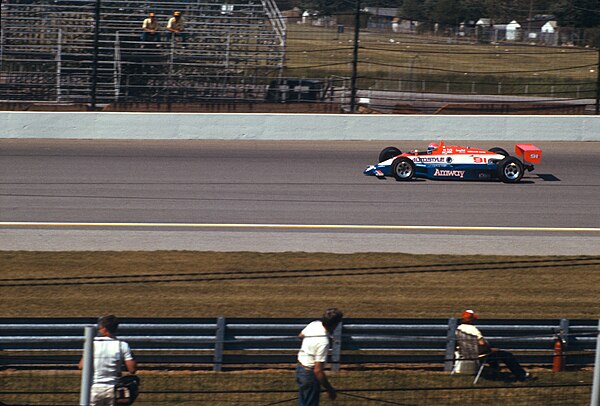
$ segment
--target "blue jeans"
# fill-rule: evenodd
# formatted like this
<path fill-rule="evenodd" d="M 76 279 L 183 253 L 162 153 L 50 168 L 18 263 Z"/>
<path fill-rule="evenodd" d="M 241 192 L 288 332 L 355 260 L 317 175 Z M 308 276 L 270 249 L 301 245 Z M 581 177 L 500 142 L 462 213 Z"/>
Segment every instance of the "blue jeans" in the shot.
<path fill-rule="evenodd" d="M 314 371 L 306 369 L 299 364 L 296 369 L 296 380 L 299 389 L 298 396 L 298 406 L 319 406 L 320 388 L 320 384 L 316 378 Z"/>
<path fill-rule="evenodd" d="M 144 42 L 160 42 L 160 33 L 156 32 L 156 33 L 143 32 L 141 36 L 141 40 Z"/>
<path fill-rule="evenodd" d="M 178 36 L 180 37 L 182 42 L 187 42 L 187 33 L 183 32 L 177 33 L 173 33 L 169 31 L 166 34 L 167 38 L 167 42 L 170 42 L 173 36 L 177 37 Z"/>
<path fill-rule="evenodd" d="M 519 380 L 524 380 L 526 376 L 526 371 L 525 371 L 512 353 L 507 351 L 501 350 L 497 350 L 492 352 L 485 357 L 484 362 L 486 362 L 493 368 L 499 368 L 499 362 L 503 362 L 508 368 L 517 378 Z"/>

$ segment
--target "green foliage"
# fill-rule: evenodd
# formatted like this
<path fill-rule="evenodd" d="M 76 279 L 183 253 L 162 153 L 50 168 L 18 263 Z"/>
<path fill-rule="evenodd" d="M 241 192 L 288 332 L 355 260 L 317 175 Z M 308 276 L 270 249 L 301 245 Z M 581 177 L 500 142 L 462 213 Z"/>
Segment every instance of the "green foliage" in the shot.
<path fill-rule="evenodd" d="M 566 26 L 580 28 L 590 28 L 600 25 L 600 3 L 596 0 L 559 0 L 550 5 L 549 10 L 550 13 L 555 15 L 560 26 Z"/>
<path fill-rule="evenodd" d="M 443 25 L 449 25 L 456 26 L 463 20 L 464 14 L 461 3 L 454 0 L 438 0 L 433 9 L 432 16 L 433 20 Z"/>
<path fill-rule="evenodd" d="M 373 7 L 398 7 L 398 15 L 406 19 L 432 23 L 436 22 L 445 25 L 455 25 L 464 21 L 476 21 L 480 18 L 490 18 L 496 23 L 507 23 L 512 20 L 516 20 L 522 23 L 531 17 L 538 15 L 555 15 L 560 27 L 590 28 L 600 26 L 600 2 L 596 0 L 363 0 L 361 5 Z M 356 0 L 296 0 L 295 4 L 304 9 L 314 10 L 324 15 L 329 15 L 348 12 L 355 10 Z"/>

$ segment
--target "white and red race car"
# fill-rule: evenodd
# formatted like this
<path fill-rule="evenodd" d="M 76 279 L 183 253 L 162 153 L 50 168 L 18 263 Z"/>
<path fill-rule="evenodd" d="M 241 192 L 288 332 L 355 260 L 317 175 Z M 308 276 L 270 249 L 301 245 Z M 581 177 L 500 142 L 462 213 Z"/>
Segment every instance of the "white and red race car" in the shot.
<path fill-rule="evenodd" d="M 378 164 L 368 166 L 364 171 L 364 175 L 371 175 L 380 178 L 392 176 L 399 181 L 407 181 L 416 177 L 432 179 L 467 180 L 497 179 L 506 183 L 515 183 L 521 180 L 525 171 L 532 171 L 534 168 L 533 164 L 541 163 L 542 150 L 531 144 L 515 144 L 515 153 L 518 157 L 513 157 L 505 150 L 501 148 L 494 148 L 487 150 L 465 146 L 446 145 L 442 140 L 439 144 L 431 143 L 425 151 L 413 150 L 408 153 L 402 153 L 397 147 L 387 147 L 380 152 Z"/>

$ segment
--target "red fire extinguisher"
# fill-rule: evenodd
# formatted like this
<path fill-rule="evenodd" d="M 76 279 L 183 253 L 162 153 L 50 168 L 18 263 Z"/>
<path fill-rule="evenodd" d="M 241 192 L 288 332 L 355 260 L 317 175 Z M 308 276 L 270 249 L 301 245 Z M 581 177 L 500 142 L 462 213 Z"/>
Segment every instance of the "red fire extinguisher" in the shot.
<path fill-rule="evenodd" d="M 560 372 L 564 370 L 565 358 L 564 352 L 566 343 L 560 335 L 556 335 L 554 339 L 553 356 L 553 361 L 552 372 Z"/>

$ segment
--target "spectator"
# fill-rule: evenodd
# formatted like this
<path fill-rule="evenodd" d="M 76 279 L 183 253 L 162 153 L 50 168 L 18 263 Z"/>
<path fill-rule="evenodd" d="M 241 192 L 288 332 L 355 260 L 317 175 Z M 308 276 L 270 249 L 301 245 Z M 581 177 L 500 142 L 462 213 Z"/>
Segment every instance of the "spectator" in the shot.
<path fill-rule="evenodd" d="M 394 33 L 398 33 L 399 31 L 399 21 L 400 21 L 399 17 L 394 17 L 392 21 L 392 29 Z"/>
<path fill-rule="evenodd" d="M 324 367 L 329 347 L 329 335 L 333 333 L 336 328 L 343 318 L 343 313 L 336 308 L 330 308 L 325 311 L 321 320 L 314 321 L 307 325 L 298 336 L 302 339 L 301 349 L 298 354 L 298 364 L 296 370 L 296 379 L 299 389 L 298 406 L 318 406 L 321 386 L 325 388 L 331 400 L 335 400 L 336 396 L 336 392 L 332 385 L 330 384 L 324 371 Z"/>
<path fill-rule="evenodd" d="M 534 379 L 531 373 L 525 371 L 511 352 L 491 347 L 478 328 L 473 325 L 479 316 L 472 310 L 466 310 L 462 313 L 461 324 L 456 329 L 464 333 L 477 337 L 479 350 L 480 355 L 485 355 L 482 361 L 488 364 L 495 369 L 499 369 L 499 362 L 504 363 L 515 377 L 520 381 L 530 380 Z"/>
<path fill-rule="evenodd" d="M 94 339 L 94 370 L 93 383 L 91 389 L 90 406 L 114 406 L 115 402 L 115 398 L 114 387 L 117 382 L 124 364 L 129 373 L 134 374 L 137 370 L 137 364 L 133 357 L 128 343 L 117 339 L 116 334 L 119 322 L 115 315 L 108 315 L 100 318 L 98 322 L 98 330 L 101 336 Z M 79 364 L 79 368 L 83 369 L 83 357 Z"/>
<path fill-rule="evenodd" d="M 159 25 L 155 18 L 155 12 L 150 12 L 147 18 L 143 22 L 142 29 L 143 27 L 143 32 L 141 38 L 142 42 L 160 42 Z"/>
<path fill-rule="evenodd" d="M 181 41 L 185 43 L 187 40 L 187 33 L 183 32 L 184 28 L 184 20 L 180 11 L 174 11 L 172 17 L 168 20 L 167 29 L 168 30 L 167 35 L 167 40 L 170 42 L 173 36 L 180 35 Z"/>

